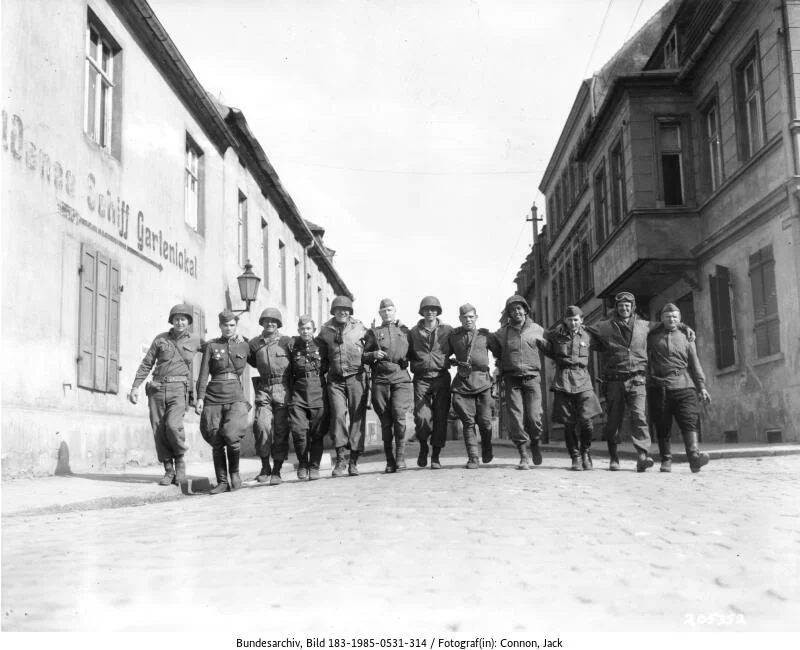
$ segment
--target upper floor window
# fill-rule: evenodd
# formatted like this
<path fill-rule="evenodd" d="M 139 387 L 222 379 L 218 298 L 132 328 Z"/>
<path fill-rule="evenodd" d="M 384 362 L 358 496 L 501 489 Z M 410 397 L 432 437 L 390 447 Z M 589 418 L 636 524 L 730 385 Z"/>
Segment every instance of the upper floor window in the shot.
<path fill-rule="evenodd" d="M 555 200 L 555 212 L 554 225 L 557 227 L 560 223 L 562 219 L 562 204 L 561 189 L 560 184 L 556 184 L 554 192 Z"/>
<path fill-rule="evenodd" d="M 720 135 L 719 116 L 717 101 L 715 97 L 706 107 L 703 113 L 708 170 L 708 178 L 711 190 L 713 191 L 718 188 L 723 179 L 723 164 Z"/>
<path fill-rule="evenodd" d="M 605 240 L 609 233 L 608 214 L 608 203 L 605 167 L 603 165 L 596 173 L 594 179 L 595 219 L 595 228 L 597 244 L 599 246 Z"/>
<path fill-rule="evenodd" d="M 665 206 L 672 206 L 683 205 L 684 201 L 683 172 L 683 153 L 682 148 L 681 125 L 679 121 L 659 121 L 657 125 L 658 137 L 657 141 L 662 197 L 663 202 Z"/>
<path fill-rule="evenodd" d="M 737 125 L 739 136 L 741 159 L 748 160 L 764 143 L 764 128 L 762 106 L 762 93 L 760 73 L 757 55 L 757 49 L 755 45 L 745 56 L 736 69 L 736 91 Z"/>
<path fill-rule="evenodd" d="M 610 155 L 612 201 L 611 202 L 611 213 L 613 226 L 618 225 L 622 221 L 627 211 L 626 202 L 625 169 L 622 145 L 620 140 L 612 149 Z"/>
<path fill-rule="evenodd" d="M 185 149 L 185 200 L 184 204 L 185 210 L 185 223 L 190 227 L 196 231 L 201 232 L 200 206 L 201 206 L 201 184 L 200 169 L 202 156 L 202 152 L 191 140 L 187 134 Z"/>
<path fill-rule="evenodd" d="M 777 290 L 774 270 L 775 262 L 771 245 L 761 249 L 749 257 L 749 269 L 754 315 L 754 330 L 756 342 L 756 353 L 759 358 L 776 354 L 780 352 L 780 327 L 778 308 Z"/>
<path fill-rule="evenodd" d="M 664 69 L 673 69 L 678 67 L 678 44 L 677 31 L 674 27 L 664 45 Z"/>
<path fill-rule="evenodd" d="M 237 223 L 237 263 L 242 268 L 246 263 L 248 258 L 247 243 L 247 198 L 243 193 L 239 192 Z"/>
<path fill-rule="evenodd" d="M 114 101 L 119 99 L 119 93 L 115 90 L 118 86 L 120 49 L 112 40 L 105 29 L 90 11 L 88 18 L 86 32 L 85 78 L 84 117 L 84 131 L 97 145 L 118 156 L 118 126 L 115 122 L 115 116 L 120 116 Z"/>
<path fill-rule="evenodd" d="M 265 289 L 269 289 L 269 231 L 268 224 L 265 218 L 262 216 L 261 220 L 262 244 L 262 265 L 263 285 Z"/>
<path fill-rule="evenodd" d="M 279 253 L 278 262 L 280 270 L 280 286 L 281 304 L 286 305 L 287 303 L 287 280 L 286 257 L 286 248 L 284 243 L 279 240 L 278 243 L 278 247 Z"/>
<path fill-rule="evenodd" d="M 301 265 L 299 260 L 295 258 L 294 261 L 294 272 L 295 294 L 295 310 L 297 314 L 302 314 L 302 286 Z"/>

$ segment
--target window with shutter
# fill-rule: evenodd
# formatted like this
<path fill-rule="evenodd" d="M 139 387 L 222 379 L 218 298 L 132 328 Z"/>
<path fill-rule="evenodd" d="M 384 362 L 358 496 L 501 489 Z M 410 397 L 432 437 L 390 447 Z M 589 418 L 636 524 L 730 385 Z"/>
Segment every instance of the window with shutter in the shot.
<path fill-rule="evenodd" d="M 728 268 L 717 265 L 714 275 L 709 276 L 709 283 L 712 307 L 712 320 L 714 328 L 716 359 L 716 365 L 719 370 L 736 365 L 735 330 L 733 323 L 730 277 Z"/>
<path fill-rule="evenodd" d="M 756 342 L 756 353 L 759 358 L 773 355 L 780 352 L 780 334 L 777 293 L 775 278 L 773 250 L 771 245 L 759 250 L 749 258 L 749 268 L 754 316 L 754 331 Z"/>
<path fill-rule="evenodd" d="M 79 334 L 77 366 L 78 386 L 98 392 L 117 393 L 119 386 L 120 269 L 119 263 L 91 246 L 84 244 L 81 249 L 79 316 Z"/>

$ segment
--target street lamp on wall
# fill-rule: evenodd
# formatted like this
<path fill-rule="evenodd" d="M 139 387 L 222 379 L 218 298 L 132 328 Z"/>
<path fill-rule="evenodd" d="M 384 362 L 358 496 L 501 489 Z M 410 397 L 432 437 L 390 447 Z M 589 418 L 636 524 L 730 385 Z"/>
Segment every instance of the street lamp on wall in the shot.
<path fill-rule="evenodd" d="M 252 272 L 252 265 L 247 259 L 244 272 L 237 277 L 241 299 L 246 305 L 245 309 L 237 310 L 232 310 L 234 313 L 239 314 L 249 312 L 250 304 L 256 300 L 261 279 Z"/>

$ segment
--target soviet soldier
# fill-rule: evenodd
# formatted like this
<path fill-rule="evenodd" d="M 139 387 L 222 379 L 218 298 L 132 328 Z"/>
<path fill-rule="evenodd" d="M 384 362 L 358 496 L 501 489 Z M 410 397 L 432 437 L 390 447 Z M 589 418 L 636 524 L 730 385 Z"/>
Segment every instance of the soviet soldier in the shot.
<path fill-rule="evenodd" d="M 289 366 L 291 337 L 281 335 L 279 330 L 282 326 L 282 313 L 276 308 L 266 308 L 260 316 L 259 323 L 263 329 L 262 334 L 250 340 L 249 347 L 248 363 L 259 371 L 259 377 L 253 379 L 256 409 L 253 427 L 256 454 L 261 458 L 262 469 L 255 479 L 261 483 L 269 481 L 270 485 L 277 485 L 282 482 L 281 468 L 288 455 L 288 438 L 289 434 L 288 407 L 290 395 L 290 379 Z M 270 469 L 270 455 L 273 462 Z"/>
<path fill-rule="evenodd" d="M 323 452 L 324 438 L 329 426 L 328 410 L 324 376 L 326 370 L 322 365 L 321 342 L 314 337 L 315 323 L 309 315 L 302 315 L 298 322 L 298 336 L 293 338 L 290 348 L 291 398 L 289 409 L 289 423 L 295 451 L 298 461 L 297 478 L 301 480 L 314 480 L 319 479 L 320 464 Z"/>
<path fill-rule="evenodd" d="M 412 381 L 408 372 L 409 330 L 395 319 L 396 309 L 393 300 L 386 298 L 380 301 L 379 312 L 382 322 L 379 326 L 370 328 L 366 333 L 363 359 L 372 367 L 372 405 L 381 423 L 382 438 L 386 460 L 385 473 L 392 473 L 406 468 L 405 453 L 406 415 L 412 403 Z"/>
<path fill-rule="evenodd" d="M 571 469 L 576 471 L 593 469 L 591 449 L 593 431 L 592 418 L 602 413 L 602 408 L 593 388 L 588 370 L 591 341 L 591 336 L 583 327 L 582 310 L 576 306 L 567 306 L 563 320 L 553 328 L 545 332 L 543 349 L 546 355 L 554 360 L 556 368 L 551 388 L 554 394 L 551 421 L 564 424 L 565 443 L 571 459 Z"/>
<path fill-rule="evenodd" d="M 189 329 L 193 321 L 191 308 L 183 303 L 175 306 L 169 312 L 168 322 L 172 325 L 170 330 L 156 336 L 138 369 L 128 396 L 129 401 L 135 405 L 138 401 L 138 388 L 153 369 L 153 378 L 146 386 L 151 426 L 153 431 L 158 460 L 164 464 L 165 473 L 158 484 L 162 485 L 179 484 L 185 481 L 185 464 L 184 455 L 188 448 L 183 423 L 183 417 L 193 396 L 192 378 L 194 357 L 201 348 L 200 338 L 192 335 Z"/>
<path fill-rule="evenodd" d="M 338 477 L 346 475 L 355 476 L 359 474 L 357 463 L 360 453 L 364 451 L 365 421 L 368 391 L 363 362 L 364 340 L 366 329 L 359 319 L 353 318 L 353 304 L 351 299 L 345 296 L 337 296 L 333 301 L 331 307 L 332 318 L 322 326 L 319 337 L 322 342 L 323 365 L 328 369 L 327 380 L 327 390 L 330 412 L 330 433 L 336 449 L 336 460 L 331 476 Z M 349 463 L 345 456 L 346 449 L 350 450 Z"/>
<path fill-rule="evenodd" d="M 670 302 L 663 307 L 661 323 L 648 334 L 647 344 L 650 373 L 648 378 L 647 395 L 651 420 L 655 426 L 661 462 L 660 472 L 670 472 L 672 458 L 670 444 L 670 434 L 673 417 L 677 422 L 682 434 L 690 468 L 694 474 L 710 461 L 708 455 L 699 451 L 698 438 L 699 397 L 702 402 L 710 402 L 711 398 L 705 387 L 705 378 L 697 353 L 695 344 L 679 326 L 681 315 L 677 306 Z"/>
<path fill-rule="evenodd" d="M 637 452 L 636 472 L 643 472 L 655 464 L 649 452 L 651 442 L 645 413 L 647 362 L 647 338 L 650 330 L 656 325 L 637 316 L 635 312 L 635 296 L 627 291 L 621 291 L 615 297 L 615 311 L 611 318 L 601 321 L 595 325 L 584 327 L 592 335 L 592 347 L 601 351 L 602 357 L 603 388 L 607 402 L 607 418 L 603 434 L 607 442 L 610 458 L 609 471 L 618 471 L 620 467 L 618 452 L 619 432 L 626 407 L 631 415 L 633 444 Z M 683 330 L 694 341 L 694 333 L 684 325 Z"/>
<path fill-rule="evenodd" d="M 492 412 L 491 379 L 489 357 L 491 335 L 487 329 L 477 329 L 477 312 L 473 305 L 466 303 L 459 308 L 459 318 L 461 326 L 452 330 L 447 338 L 447 351 L 454 355 L 457 373 L 451 385 L 453 409 L 462 423 L 464 440 L 468 458 L 466 469 L 475 469 L 479 468 L 478 445 L 475 429 L 477 424 L 481 440 L 481 458 L 484 463 L 489 463 L 493 459 L 492 434 Z"/>
<path fill-rule="evenodd" d="M 451 402 L 449 364 L 447 352 L 447 340 L 453 328 L 439 320 L 442 310 L 440 301 L 434 296 L 426 296 L 421 300 L 419 311 L 422 318 L 410 331 L 409 336 L 410 343 L 409 358 L 413 376 L 414 398 L 414 414 L 416 434 L 420 447 L 417 463 L 419 467 L 425 467 L 428 461 L 429 441 L 432 448 L 431 459 L 431 469 L 441 469 L 439 456 L 446 443 L 447 421 Z"/>
<path fill-rule="evenodd" d="M 511 438 L 518 450 L 520 460 L 517 469 L 529 470 L 531 459 L 534 465 L 540 465 L 542 461 L 540 442 L 543 429 L 540 380 L 541 360 L 540 350 L 543 345 L 544 329 L 529 317 L 530 307 L 523 297 L 515 295 L 506 300 L 505 315 L 508 321 L 492 337 L 492 351 L 499 360 L 501 374 L 505 395 L 505 411 Z"/>
<path fill-rule="evenodd" d="M 210 341 L 205 345 L 197 383 L 197 402 L 194 409 L 201 416 L 200 430 L 203 437 L 211 446 L 217 485 L 209 491 L 215 494 L 240 488 L 242 484 L 239 472 L 240 445 L 247 426 L 247 417 L 250 407 L 244 395 L 241 377 L 247 364 L 249 346 L 247 341 L 236 336 L 238 317 L 232 311 L 226 310 L 218 315 L 221 336 Z"/>

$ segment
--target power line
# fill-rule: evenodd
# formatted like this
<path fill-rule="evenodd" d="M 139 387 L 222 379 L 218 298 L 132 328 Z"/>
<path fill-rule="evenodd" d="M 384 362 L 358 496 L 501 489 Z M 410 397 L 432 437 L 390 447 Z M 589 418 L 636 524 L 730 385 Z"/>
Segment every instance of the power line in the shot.
<path fill-rule="evenodd" d="M 644 0 L 640 0 L 640 1 L 635 13 L 628 30 L 626 34 L 625 38 L 626 42 L 632 30 L 637 18 L 644 3 Z"/>
<path fill-rule="evenodd" d="M 374 169 L 347 167 L 304 162 L 292 160 L 284 160 L 281 164 L 292 164 L 307 167 L 314 167 L 342 171 L 362 173 L 429 176 L 469 176 L 492 175 L 533 175 L 541 173 L 541 170 L 512 170 L 490 171 L 439 171 L 405 170 Z"/>
<path fill-rule="evenodd" d="M 609 2 L 599 30 L 588 60 L 586 66 L 583 76 L 585 78 L 587 74 L 598 44 L 604 28 L 612 5 L 615 0 L 609 0 Z"/>
<path fill-rule="evenodd" d="M 502 285 L 510 264 L 512 260 L 516 255 L 518 246 L 524 230 L 526 229 L 527 222 L 523 222 L 517 237 L 516 242 L 512 249 L 498 283 L 498 287 Z"/>

